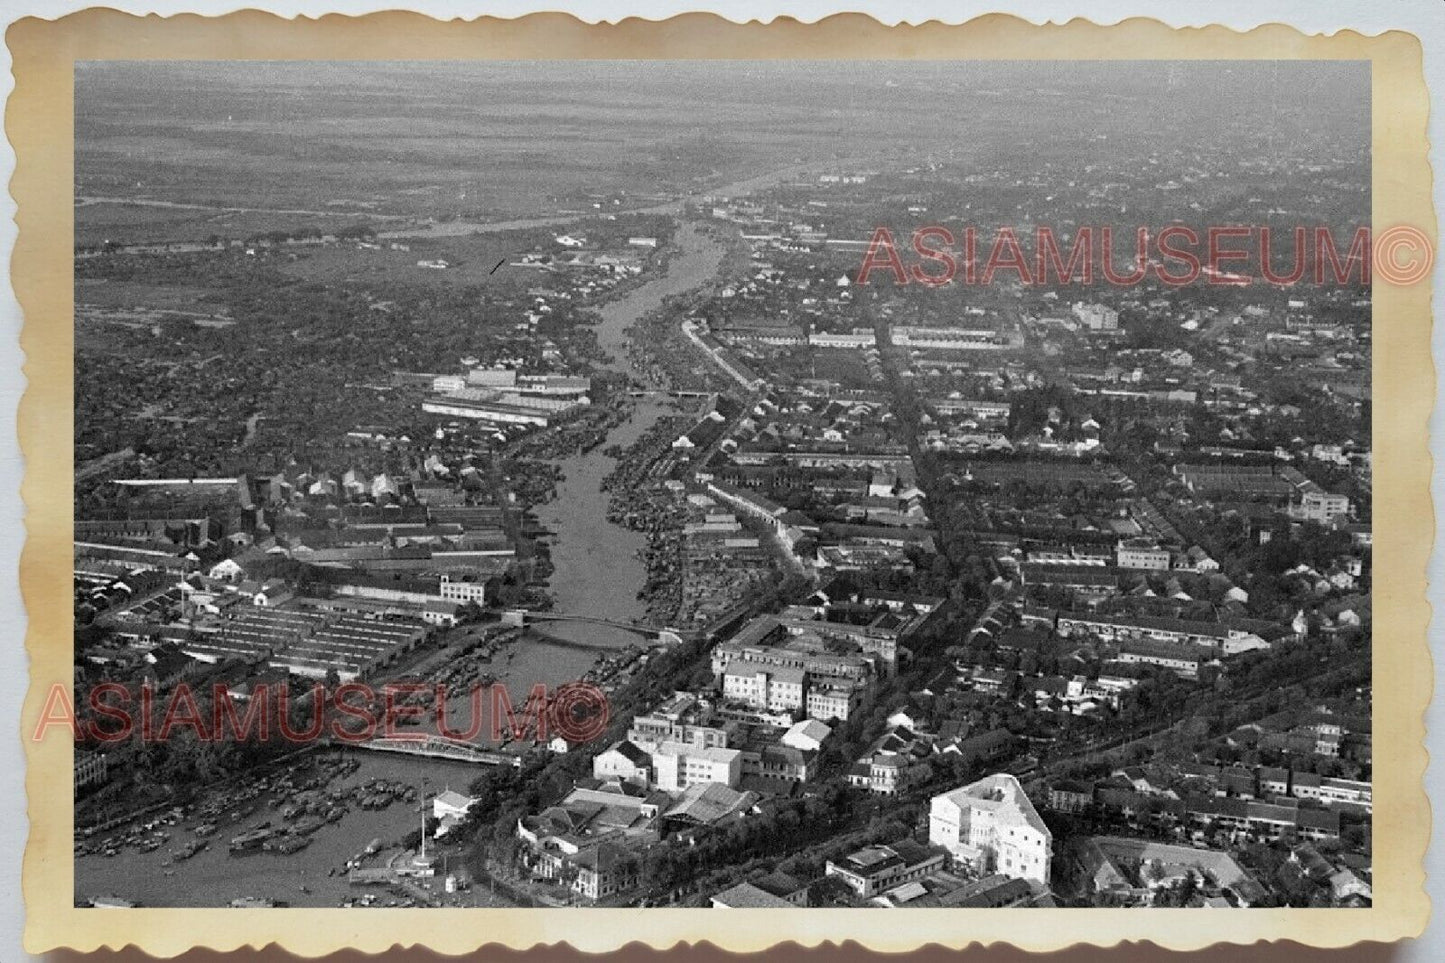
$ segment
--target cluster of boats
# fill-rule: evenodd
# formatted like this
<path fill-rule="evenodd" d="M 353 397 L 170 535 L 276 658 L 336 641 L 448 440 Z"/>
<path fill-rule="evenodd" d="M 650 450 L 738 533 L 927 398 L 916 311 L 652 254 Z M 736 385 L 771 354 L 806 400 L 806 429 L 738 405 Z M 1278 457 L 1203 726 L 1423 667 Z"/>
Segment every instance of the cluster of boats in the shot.
<path fill-rule="evenodd" d="M 300 825 L 286 829 L 271 826 L 270 821 L 266 822 L 231 839 L 229 850 L 232 855 L 262 851 L 274 852 L 285 855 L 304 849 L 310 843 L 309 832 L 314 832 L 319 826 L 307 827 L 308 832 L 293 832 L 301 829 Z"/>
<path fill-rule="evenodd" d="M 97 841 L 77 832 L 77 854 L 118 854 L 123 848 L 152 853 L 169 843 L 177 844 L 162 858 L 165 876 L 176 874 L 172 864 L 187 860 L 208 849 L 219 833 L 229 854 L 237 856 L 256 853 L 292 854 L 308 847 L 317 831 L 357 809 L 382 810 L 401 802 L 419 809 L 425 804 L 419 787 L 396 779 L 376 778 L 344 785 L 339 781 L 357 772 L 362 762 L 350 756 L 317 754 L 304 768 L 255 776 L 245 788 L 209 796 L 203 803 L 175 807 L 130 825 L 126 831 Z M 379 837 L 340 868 L 332 867 L 325 876 L 342 875 L 362 866 L 384 848 Z M 235 899 L 229 904 L 237 909 L 287 905 L 269 897 L 247 896 Z M 138 905 L 116 896 L 83 898 L 80 905 Z M 374 905 L 374 900 L 353 900 L 352 905 Z M 381 905 L 413 905 L 413 901 L 392 902 Z M 310 889 L 302 884 L 300 891 L 309 894 Z"/>
<path fill-rule="evenodd" d="M 127 848 L 146 853 L 157 851 L 172 838 L 172 831 L 163 827 L 177 827 L 186 815 L 184 807 L 175 807 L 149 819 L 137 823 L 127 832 L 106 837 L 100 840 L 90 840 L 84 832 L 78 833 L 74 851 L 76 856 L 100 854 L 109 857 L 114 857 Z M 187 858 L 195 852 L 191 852 L 181 858 Z"/>
<path fill-rule="evenodd" d="M 275 826 L 268 820 L 230 839 L 230 853 L 237 854 L 264 851 L 287 855 L 297 852 L 309 845 L 310 836 L 326 825 L 341 820 L 352 805 L 369 810 L 384 809 L 397 802 L 417 802 L 417 788 L 397 781 L 376 779 L 356 787 L 339 788 L 326 791 L 308 790 L 272 800 L 272 805 L 280 807 L 281 825 Z M 354 771 L 355 762 L 349 760 L 351 767 L 348 771 Z"/>
<path fill-rule="evenodd" d="M 507 628 L 488 635 L 485 639 L 463 642 L 455 651 L 457 656 L 439 665 L 424 681 L 422 688 L 399 700 L 396 704 L 418 706 L 430 710 L 429 717 L 435 719 L 438 691 L 445 691 L 452 705 L 466 706 L 472 687 L 486 688 L 498 683 L 498 677 L 486 670 L 500 650 L 506 649 L 505 659 L 509 661 L 515 652 L 508 647 L 524 634 L 521 628 Z M 398 719 L 415 724 L 418 720 L 414 715 Z"/>
<path fill-rule="evenodd" d="M 602 656 L 582 677 L 581 681 L 599 686 L 605 692 L 610 694 L 629 680 L 637 669 L 646 664 L 648 651 L 639 646 L 629 646 L 615 655 Z"/>
<path fill-rule="evenodd" d="M 154 853 L 172 840 L 174 831 L 185 831 L 184 823 L 199 820 L 191 830 L 194 837 L 177 846 L 161 859 L 164 866 L 189 859 L 209 847 L 208 839 L 218 833 L 223 823 L 238 824 L 259 811 L 263 794 L 271 794 L 268 804 L 272 809 L 282 807 L 281 817 L 294 823 L 285 830 L 271 828 L 269 821 L 231 839 L 230 851 L 234 853 L 264 849 L 285 854 L 298 851 L 307 845 L 309 835 L 326 824 L 342 818 L 355 794 L 338 790 L 323 794 L 310 791 L 356 771 L 361 764 L 353 758 L 321 759 L 309 776 L 287 771 L 265 775 L 202 803 L 174 807 L 132 825 L 128 831 L 93 841 L 85 831 L 76 834 L 75 856 L 102 855 L 113 858 L 128 848 L 141 853 Z M 367 808 L 379 808 L 390 803 L 394 795 L 406 795 L 407 786 L 386 784 L 362 797 Z"/>
<path fill-rule="evenodd" d="M 289 773 L 273 776 L 261 776 L 202 803 L 176 806 L 134 824 L 128 832 L 92 841 L 93 829 L 77 831 L 75 856 L 99 854 L 115 856 L 128 847 L 144 853 L 155 852 L 171 838 L 171 833 L 162 827 L 181 827 L 181 823 L 196 819 L 201 821 L 192 829 L 195 836 L 204 839 L 217 833 L 221 821 L 239 822 L 257 812 L 260 797 L 269 792 L 285 789 L 294 779 Z M 171 855 L 185 860 L 205 848 L 188 843 Z M 353 760 L 342 760 L 337 762 L 322 762 L 322 770 L 351 767 L 350 772 L 360 765 Z"/>
<path fill-rule="evenodd" d="M 418 799 L 418 788 L 400 782 L 378 779 L 358 787 L 353 795 L 359 795 L 358 805 L 363 809 L 384 809 L 397 802 L 415 803 Z"/>

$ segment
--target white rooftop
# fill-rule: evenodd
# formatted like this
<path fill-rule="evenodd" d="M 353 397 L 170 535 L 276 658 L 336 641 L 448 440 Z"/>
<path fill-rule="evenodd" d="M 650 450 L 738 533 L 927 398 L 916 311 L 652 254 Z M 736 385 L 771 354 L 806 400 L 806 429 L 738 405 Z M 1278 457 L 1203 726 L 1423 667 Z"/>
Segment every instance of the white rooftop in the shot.
<path fill-rule="evenodd" d="M 961 808 L 993 812 L 996 820 L 1002 823 L 1013 823 L 1027 826 L 1046 835 L 1049 831 L 1016 778 L 1007 773 L 996 773 L 934 798 L 938 800 L 946 800 Z"/>

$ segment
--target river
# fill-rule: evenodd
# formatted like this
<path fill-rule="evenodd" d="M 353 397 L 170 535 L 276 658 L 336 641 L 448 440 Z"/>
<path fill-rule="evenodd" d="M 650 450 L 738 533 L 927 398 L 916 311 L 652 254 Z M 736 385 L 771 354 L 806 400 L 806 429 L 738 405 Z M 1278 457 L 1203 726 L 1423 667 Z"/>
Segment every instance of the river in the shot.
<path fill-rule="evenodd" d="M 630 418 L 612 430 L 605 441 L 588 452 L 558 461 L 565 478 L 558 486 L 555 499 L 536 510 L 543 527 L 554 534 L 550 553 L 555 570 L 549 582 L 555 611 L 625 621 L 641 617 L 645 607 L 635 596 L 645 579 L 645 564 L 639 555 L 646 543 L 644 535 L 607 522 L 608 495 L 600 485 L 616 461 L 602 452 L 611 445 L 630 446 L 670 408 L 649 396 L 638 401 Z M 613 358 L 610 368 L 643 380 L 628 359 L 626 329 L 641 317 L 659 307 L 665 298 L 696 289 L 716 277 L 726 248 L 690 223 L 681 223 L 675 236 L 677 246 L 664 274 L 629 291 L 603 306 L 596 332 L 600 346 Z M 548 627 L 548 634 L 575 641 L 622 646 L 635 643 L 638 637 L 624 630 L 582 623 L 559 623 Z"/>
<path fill-rule="evenodd" d="M 327 876 L 375 839 L 398 840 L 420 822 L 415 804 L 397 803 L 383 810 L 354 809 L 313 833 L 308 848 L 288 857 L 269 852 L 235 857 L 228 852 L 228 839 L 279 813 L 262 798 L 255 813 L 237 820 L 224 816 L 209 848 L 186 860 L 165 864 L 174 848 L 191 839 L 196 819 L 168 829 L 174 835 L 162 848 L 147 854 L 127 847 L 111 858 L 98 853 L 75 858 L 75 897 L 118 896 L 148 906 L 222 906 L 245 895 L 277 900 L 296 906 L 334 906 L 367 890 L 351 886 L 344 875 Z M 600 484 L 616 463 L 601 450 L 611 445 L 629 446 L 670 408 L 648 396 L 637 403 L 630 417 L 612 430 L 602 444 L 558 463 L 565 474 L 555 499 L 537 510 L 542 524 L 553 533 L 551 586 L 556 610 L 625 621 L 642 616 L 645 606 L 635 597 L 645 578 L 644 536 L 606 521 L 607 497 Z M 599 343 L 612 359 L 608 367 L 643 380 L 628 360 L 626 329 L 669 297 L 698 288 L 716 277 L 726 248 L 691 224 L 682 223 L 666 271 L 604 304 L 596 331 Z M 553 686 L 580 678 L 598 659 L 598 651 L 550 644 L 531 633 L 495 657 L 489 669 L 505 683 L 519 709 L 533 684 Z M 427 778 L 430 793 L 448 787 L 464 790 L 480 771 L 476 766 L 418 757 L 354 751 L 361 769 L 328 788 L 348 787 L 379 778 L 417 785 Z M 562 622 L 547 626 L 547 634 L 563 640 L 620 649 L 638 643 L 638 635 L 625 630 L 583 623 Z M 484 888 L 445 898 L 448 905 L 473 906 L 506 905 Z M 465 700 L 457 700 L 447 712 L 453 728 L 465 728 L 471 717 Z M 380 888 L 374 890 L 382 906 L 395 895 Z M 430 891 L 441 897 L 440 879 L 434 880 Z"/>

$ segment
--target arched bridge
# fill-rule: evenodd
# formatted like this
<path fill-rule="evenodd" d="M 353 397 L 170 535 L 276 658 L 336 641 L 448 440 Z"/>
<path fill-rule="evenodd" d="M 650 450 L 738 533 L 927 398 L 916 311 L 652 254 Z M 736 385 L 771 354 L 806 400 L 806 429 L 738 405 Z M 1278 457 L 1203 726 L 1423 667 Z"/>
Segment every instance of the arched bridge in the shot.
<path fill-rule="evenodd" d="M 619 620 L 587 615 L 551 612 L 524 612 L 524 620 L 528 623 L 563 621 L 610 626 L 648 636 L 657 636 L 661 630 L 653 624 L 640 620 Z"/>
<path fill-rule="evenodd" d="M 418 733 L 376 737 L 368 741 L 355 743 L 355 748 L 431 757 L 478 764 L 520 767 L 522 759 L 518 755 L 484 749 L 474 744 L 446 738 L 435 734 Z"/>
<path fill-rule="evenodd" d="M 537 611 L 514 610 L 507 615 L 517 624 L 523 625 L 553 622 L 569 622 L 607 626 L 634 633 L 645 638 L 655 639 L 668 643 L 680 643 L 683 637 L 676 631 L 641 620 L 631 620 L 609 619 L 597 616 L 547 611 Z M 611 650 L 612 646 L 598 646 L 597 648 Z"/>

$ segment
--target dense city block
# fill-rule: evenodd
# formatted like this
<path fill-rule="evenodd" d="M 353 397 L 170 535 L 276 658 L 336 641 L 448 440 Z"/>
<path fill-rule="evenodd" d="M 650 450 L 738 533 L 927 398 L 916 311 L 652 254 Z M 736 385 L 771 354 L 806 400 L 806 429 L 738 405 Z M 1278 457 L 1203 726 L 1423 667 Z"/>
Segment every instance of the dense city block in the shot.
<path fill-rule="evenodd" d="M 152 156 L 157 130 L 124 133 L 104 105 L 145 80 L 104 67 L 78 77 L 74 552 L 76 900 L 87 905 L 894 907 L 1351 907 L 1371 904 L 1371 297 L 1349 240 L 1369 216 L 1368 88 L 1341 63 L 1282 81 L 1265 69 L 1159 64 L 1149 72 L 1015 65 L 950 81 L 942 66 L 897 64 L 867 82 L 876 98 L 846 144 L 814 108 L 848 103 L 857 78 L 823 69 L 791 129 L 751 146 L 687 124 L 637 119 L 632 151 L 503 119 L 525 141 L 482 185 L 459 155 L 427 156 L 422 136 L 460 124 L 422 101 L 452 70 L 403 84 L 369 148 L 288 127 L 285 186 L 254 192 L 260 156 L 234 146 L 300 75 L 209 77 L 175 124 L 236 177 Z M 1037 266 L 1113 229 L 1112 273 L 1132 267 L 1134 229 L 1254 224 L 1252 251 L 1183 285 L 1146 270 L 1128 284 L 1062 280 Z M 950 128 L 890 114 L 900 85 L 948 84 Z M 623 68 L 567 67 L 609 116 L 636 104 Z M 1304 281 L 1260 280 L 1289 266 L 1291 230 L 1327 228 L 1338 248 L 1300 250 Z M 914 234 L 930 227 L 954 237 L 959 274 L 942 284 Z M 1304 124 L 1293 110 L 1316 83 L 1338 93 L 1341 117 Z M 1271 107 L 1242 115 L 1209 104 L 1219 89 L 1277 92 Z M 778 65 L 721 97 L 777 96 L 798 66 Z M 545 705 L 579 683 L 599 696 L 565 717 Z M 349 180 L 331 150 L 360 150 L 369 174 Z M 356 104 L 313 102 L 353 130 Z M 973 284 L 960 244 L 977 228 Z M 1322 258 L 1345 276 L 1312 284 Z M 498 65 L 476 82 L 519 81 Z"/>

